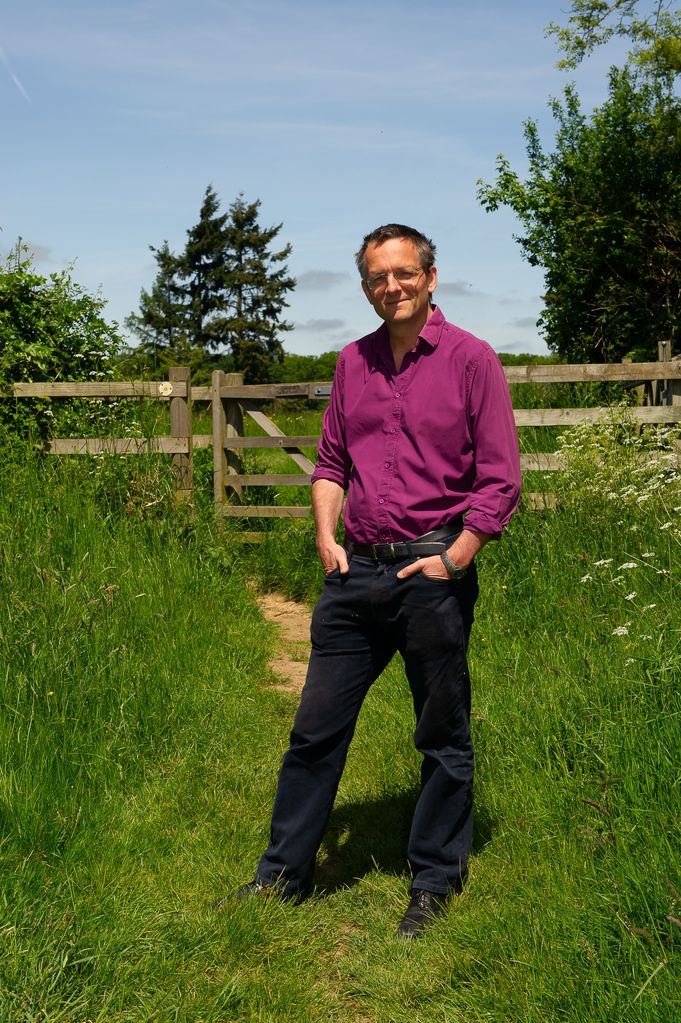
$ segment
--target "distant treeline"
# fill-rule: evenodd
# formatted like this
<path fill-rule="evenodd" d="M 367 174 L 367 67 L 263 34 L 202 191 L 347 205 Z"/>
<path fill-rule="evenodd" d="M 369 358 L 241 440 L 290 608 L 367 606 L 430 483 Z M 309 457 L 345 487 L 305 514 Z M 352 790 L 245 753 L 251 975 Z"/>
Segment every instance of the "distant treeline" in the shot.
<path fill-rule="evenodd" d="M 312 355 L 285 354 L 282 363 L 271 367 L 271 382 L 297 382 L 317 380 L 331 380 L 334 374 L 339 352 L 331 351 L 318 356 Z M 556 355 L 543 355 L 523 353 L 517 354 L 501 352 L 498 357 L 504 366 L 520 365 L 555 364 L 561 361 L 560 357 Z"/>

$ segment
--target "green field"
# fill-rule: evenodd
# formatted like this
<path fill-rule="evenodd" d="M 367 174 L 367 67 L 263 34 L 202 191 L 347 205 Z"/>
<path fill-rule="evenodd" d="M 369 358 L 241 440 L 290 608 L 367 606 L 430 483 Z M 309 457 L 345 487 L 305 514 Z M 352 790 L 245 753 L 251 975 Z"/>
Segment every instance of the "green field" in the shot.
<path fill-rule="evenodd" d="M 681 478 L 664 451 L 667 436 L 660 430 L 647 442 L 625 421 L 600 432 L 575 431 L 569 472 L 544 484 L 562 492 L 558 510 L 539 514 L 522 507 L 500 544 L 489 545 L 480 557 L 481 598 L 471 646 L 477 769 L 475 846 L 466 891 L 419 943 L 401 943 L 393 934 L 410 893 L 403 847 L 419 781 L 409 694 L 400 664 L 393 662 L 366 701 L 320 860 L 317 892 L 301 907 L 272 901 L 212 912 L 212 902 L 250 878 L 266 837 L 272 797 L 296 699 L 273 688 L 269 662 L 277 636 L 259 613 L 252 586 L 313 602 L 321 581 L 309 522 L 270 525 L 261 545 L 245 547 L 230 528 L 216 533 L 210 518 L 210 473 L 199 465 L 197 480 L 206 489 L 195 516 L 172 507 L 167 467 L 151 459 L 42 459 L 5 439 L 0 444 L 4 472 L 0 504 L 0 810 L 1 818 L 0 1020 L 45 1023 L 172 1021 L 267 1023 L 670 1023 L 677 1018 L 681 928 L 679 776 L 681 649 Z"/>

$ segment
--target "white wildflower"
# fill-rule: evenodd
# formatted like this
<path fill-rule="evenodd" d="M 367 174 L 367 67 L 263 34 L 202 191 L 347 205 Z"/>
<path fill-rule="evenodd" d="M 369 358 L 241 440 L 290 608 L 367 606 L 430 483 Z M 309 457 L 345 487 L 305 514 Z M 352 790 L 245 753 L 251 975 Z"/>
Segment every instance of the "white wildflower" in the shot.
<path fill-rule="evenodd" d="M 637 563 L 633 562 L 626 562 L 618 566 L 618 571 L 625 570 L 634 569 L 638 567 Z"/>
<path fill-rule="evenodd" d="M 655 557 L 656 556 L 654 552 L 646 552 L 642 554 L 642 558 L 646 558 L 646 559 Z"/>
<path fill-rule="evenodd" d="M 637 596 L 637 592 L 633 591 L 624 597 L 625 600 L 630 601 L 634 600 Z"/>
<path fill-rule="evenodd" d="M 605 558 L 607 559 L 602 559 L 596 562 L 595 563 L 595 567 L 599 567 L 606 566 L 612 563 L 613 559 L 611 558 Z"/>
<path fill-rule="evenodd" d="M 642 640 L 652 640 L 652 636 L 650 635 L 641 635 L 639 638 Z"/>
<path fill-rule="evenodd" d="M 617 575 L 619 576 L 613 577 L 612 582 L 616 583 L 621 582 L 626 578 L 622 575 Z"/>
<path fill-rule="evenodd" d="M 617 627 L 613 630 L 612 635 L 615 636 L 625 636 L 629 634 L 628 626 L 632 623 L 627 623 L 626 625 Z"/>
<path fill-rule="evenodd" d="M 635 659 L 633 658 L 627 658 L 624 663 L 626 667 L 627 666 L 628 666 L 635 663 Z"/>
<path fill-rule="evenodd" d="M 657 605 L 654 603 L 650 604 L 648 604 L 644 606 L 643 606 L 642 610 L 645 611 L 653 609 L 655 609 Z"/>
<path fill-rule="evenodd" d="M 673 523 L 669 521 L 663 524 L 659 527 L 661 531 L 666 530 L 672 527 Z"/>
<path fill-rule="evenodd" d="M 592 580 L 592 576 L 589 574 L 587 574 L 582 577 L 581 577 L 580 581 L 581 583 L 585 583 Z"/>

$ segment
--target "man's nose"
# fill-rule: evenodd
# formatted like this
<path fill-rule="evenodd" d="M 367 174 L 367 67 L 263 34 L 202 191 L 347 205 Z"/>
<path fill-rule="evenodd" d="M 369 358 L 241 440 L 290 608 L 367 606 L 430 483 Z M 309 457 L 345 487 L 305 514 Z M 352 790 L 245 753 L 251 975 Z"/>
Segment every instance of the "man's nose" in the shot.
<path fill-rule="evenodd" d="M 386 280 L 386 292 L 392 292 L 401 290 L 401 284 L 397 280 L 393 272 L 388 270 L 386 273 L 387 282 Z"/>

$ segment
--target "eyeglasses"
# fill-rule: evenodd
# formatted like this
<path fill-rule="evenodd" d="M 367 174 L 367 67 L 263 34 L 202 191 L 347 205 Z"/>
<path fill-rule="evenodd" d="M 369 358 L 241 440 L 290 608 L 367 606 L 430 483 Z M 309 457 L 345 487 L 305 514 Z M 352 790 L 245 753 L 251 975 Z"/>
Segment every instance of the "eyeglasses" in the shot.
<path fill-rule="evenodd" d="M 368 289 L 371 293 L 381 293 L 387 289 L 390 276 L 400 285 L 409 285 L 414 284 L 419 275 L 425 272 L 420 268 L 401 268 L 394 271 L 375 275 L 366 279 L 365 282 Z"/>

